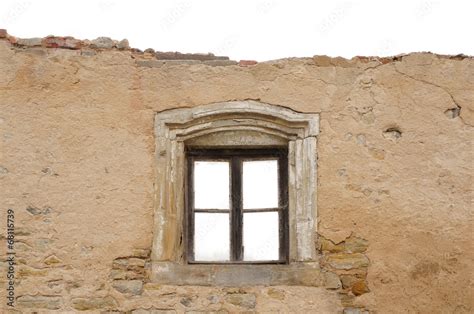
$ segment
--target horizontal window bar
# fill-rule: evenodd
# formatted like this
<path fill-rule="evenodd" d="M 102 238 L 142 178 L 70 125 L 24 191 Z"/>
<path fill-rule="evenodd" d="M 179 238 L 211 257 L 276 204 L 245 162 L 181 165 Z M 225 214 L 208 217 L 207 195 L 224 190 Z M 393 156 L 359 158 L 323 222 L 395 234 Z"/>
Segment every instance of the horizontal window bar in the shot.
<path fill-rule="evenodd" d="M 229 209 L 194 209 L 194 212 L 211 213 L 230 213 L 231 210 Z"/>
<path fill-rule="evenodd" d="M 245 213 L 258 212 L 270 212 L 279 211 L 283 209 L 279 207 L 275 207 L 277 208 L 268 208 L 252 209 L 243 209 L 244 214 Z"/>

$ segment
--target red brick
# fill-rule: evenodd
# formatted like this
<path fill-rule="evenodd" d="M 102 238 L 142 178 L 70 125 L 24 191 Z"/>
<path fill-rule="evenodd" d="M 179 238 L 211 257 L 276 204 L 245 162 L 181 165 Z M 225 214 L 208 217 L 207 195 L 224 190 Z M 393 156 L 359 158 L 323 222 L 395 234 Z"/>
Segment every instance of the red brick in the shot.
<path fill-rule="evenodd" d="M 80 49 L 82 45 L 82 41 L 72 38 L 74 37 L 58 37 L 50 36 L 43 39 L 43 45 L 48 48 L 57 48 L 76 49 Z"/>
<path fill-rule="evenodd" d="M 256 65 L 258 62 L 254 60 L 240 60 L 239 62 L 239 66 L 249 66 Z"/>

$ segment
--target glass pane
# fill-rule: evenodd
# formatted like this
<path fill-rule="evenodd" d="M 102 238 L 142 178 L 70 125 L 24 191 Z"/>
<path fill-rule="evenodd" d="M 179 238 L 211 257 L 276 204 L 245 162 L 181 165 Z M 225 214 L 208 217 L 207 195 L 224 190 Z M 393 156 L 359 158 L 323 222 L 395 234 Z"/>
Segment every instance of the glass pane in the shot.
<path fill-rule="evenodd" d="M 264 160 L 262 161 L 245 161 L 243 164 L 243 205 L 244 209 L 273 208 L 278 207 L 278 165 L 277 160 Z"/>
<path fill-rule="evenodd" d="M 229 162 L 221 161 L 196 161 L 194 164 L 194 201 L 196 209 L 229 209 L 229 187 L 230 183 L 229 178 Z"/>
<path fill-rule="evenodd" d="M 264 260 L 266 261 L 279 259 L 279 212 L 254 212 L 252 213 L 244 213 L 243 224 L 243 234 L 244 256 L 244 261 L 255 261 Z"/>
<path fill-rule="evenodd" d="M 194 252 L 196 261 L 229 261 L 230 256 L 229 213 L 195 213 L 194 228 Z"/>

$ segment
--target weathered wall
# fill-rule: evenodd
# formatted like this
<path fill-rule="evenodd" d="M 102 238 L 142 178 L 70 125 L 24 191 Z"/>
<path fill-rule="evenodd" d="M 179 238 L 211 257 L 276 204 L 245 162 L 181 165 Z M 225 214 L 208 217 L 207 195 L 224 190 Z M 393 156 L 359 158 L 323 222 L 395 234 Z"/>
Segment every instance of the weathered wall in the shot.
<path fill-rule="evenodd" d="M 473 311 L 472 296 L 473 231 L 472 216 L 473 185 L 474 61 L 469 56 L 449 57 L 425 53 L 392 58 L 355 58 L 351 60 L 322 57 L 280 60 L 262 63 L 234 62 L 209 56 L 157 55 L 162 59 L 202 59 L 191 61 L 159 61 L 151 50 L 144 54 L 127 48 L 126 42 L 110 44 L 106 39 L 94 45 L 63 38 L 19 40 L 0 32 L 0 155 L 1 256 L 5 256 L 6 209 L 14 209 L 16 233 L 16 311 L 50 311 L 164 309 L 184 311 L 271 311 L 319 313 L 339 313 L 345 307 L 366 309 L 380 313 L 468 313 Z M 320 242 L 315 243 L 322 254 L 321 267 L 339 275 L 318 287 L 249 287 L 239 288 L 162 286 L 147 281 L 148 257 L 152 239 L 153 192 L 154 114 L 164 109 L 243 99 L 258 99 L 263 102 L 290 107 L 296 111 L 321 113 L 318 166 L 319 176 L 318 202 Z M 1 308 L 5 310 L 6 262 L 1 269 Z"/>

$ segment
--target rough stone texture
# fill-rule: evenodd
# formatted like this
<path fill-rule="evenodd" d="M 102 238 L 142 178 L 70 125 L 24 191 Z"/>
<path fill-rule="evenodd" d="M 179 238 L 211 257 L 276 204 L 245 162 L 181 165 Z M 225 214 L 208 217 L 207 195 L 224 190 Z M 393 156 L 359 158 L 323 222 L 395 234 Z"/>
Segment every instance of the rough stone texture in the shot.
<path fill-rule="evenodd" d="M 211 60 L 207 61 L 204 61 L 205 66 L 206 65 L 215 66 L 226 66 L 235 65 L 239 64 L 235 61 L 229 60 Z"/>
<path fill-rule="evenodd" d="M 151 308 L 149 309 L 138 309 L 131 311 L 131 314 L 175 314 L 176 312 L 175 310 L 171 309 L 161 309 Z M 189 313 L 188 311 L 187 313 Z"/>
<path fill-rule="evenodd" d="M 324 275 L 324 286 L 328 289 L 334 289 L 332 290 L 339 289 L 341 286 L 341 280 L 337 274 L 332 272 L 325 272 Z"/>
<path fill-rule="evenodd" d="M 129 42 L 127 39 L 122 39 L 124 40 L 119 41 L 116 45 L 117 48 L 123 50 L 130 49 Z"/>
<path fill-rule="evenodd" d="M 171 52 L 156 52 L 155 55 L 156 59 L 163 60 L 197 60 L 202 61 L 217 60 L 226 61 L 224 60 L 229 60 L 229 58 L 224 56 L 216 56 L 212 53 L 202 54 L 197 53 L 193 54 L 189 53 Z"/>
<path fill-rule="evenodd" d="M 52 48 L 78 49 L 81 48 L 81 41 L 75 39 L 71 37 L 59 37 L 51 36 L 43 39 L 43 43 L 42 43 L 45 47 Z"/>
<path fill-rule="evenodd" d="M 44 259 L 43 263 L 47 265 L 49 265 L 60 264 L 62 261 L 54 255 L 51 255 Z"/>
<path fill-rule="evenodd" d="M 242 307 L 249 309 L 251 309 L 255 308 L 256 304 L 256 297 L 254 294 L 242 293 L 231 293 L 225 297 L 226 302 L 228 302 L 232 304 L 237 306 Z"/>
<path fill-rule="evenodd" d="M 116 42 L 110 38 L 106 37 L 99 37 L 96 39 L 91 41 L 90 46 L 91 48 L 108 49 L 114 47 Z"/>
<path fill-rule="evenodd" d="M 135 248 L 151 248 L 153 234 L 154 166 L 154 118 L 156 112 L 177 107 L 189 107 L 230 100 L 256 99 L 302 112 L 321 113 L 318 141 L 318 233 L 337 246 L 352 234 L 368 242 L 365 251 L 352 253 L 323 251 L 321 265 L 340 265 L 340 254 L 356 256 L 360 266 L 369 263 L 365 278 L 370 292 L 357 296 L 350 291 L 357 280 L 347 282 L 344 276 L 365 276 L 351 269 L 338 269 L 344 292 L 323 287 L 284 286 L 270 287 L 284 292 L 285 300 L 276 299 L 264 286 L 242 287 L 242 294 L 255 294 L 255 312 L 291 312 L 296 308 L 303 313 L 358 313 L 368 310 L 380 313 L 473 313 L 472 287 L 468 281 L 472 274 L 472 233 L 474 89 L 474 60 L 470 57 L 418 53 L 390 58 L 358 57 L 351 59 L 321 57 L 279 60 L 259 63 L 249 67 L 170 64 L 157 68 L 138 67 L 134 61 L 144 57 L 135 51 L 114 49 L 101 51 L 92 56 L 84 56 L 85 46 L 67 44 L 67 39 L 43 41 L 44 49 L 41 54 L 32 48 L 14 46 L 15 38 L 0 32 L 0 66 L 0 165 L 5 170 L 0 177 L 0 202 L 6 207 L 14 209 L 16 229 L 28 231 L 17 238 L 17 275 L 21 275 L 21 284 L 16 286 L 17 310 L 25 312 L 33 310 L 29 298 L 43 296 L 61 299 L 59 312 L 154 309 L 185 311 L 242 311 L 246 309 L 226 301 L 227 291 L 221 287 L 145 285 L 141 295 L 130 297 L 115 290 L 110 276 L 114 259 L 130 256 Z M 38 209 L 53 208 L 49 215 L 33 215 L 24 209 L 33 204 Z M 42 263 L 51 254 L 62 260 L 61 267 Z M 192 298 L 189 308 L 179 301 L 186 297 Z M 0 298 L 5 301 L 5 284 L 2 280 Z M 385 134 L 391 127 L 402 135 Z M 2 209 L 0 221 L 7 221 Z M 0 311 L 7 311 L 2 301 Z"/>
<path fill-rule="evenodd" d="M 342 269 L 347 270 L 356 268 L 367 267 L 369 266 L 369 261 L 365 255 L 358 253 L 353 254 L 341 253 L 336 253 L 338 254 L 333 254 L 326 257 L 324 261 L 326 263 L 330 266 L 335 269 Z"/>
<path fill-rule="evenodd" d="M 101 297 L 79 298 L 73 298 L 71 301 L 72 308 L 81 311 L 93 310 L 104 309 L 111 309 L 116 307 L 117 303 L 114 298 L 110 296 Z"/>
<path fill-rule="evenodd" d="M 127 294 L 137 295 L 142 293 L 143 287 L 143 281 L 139 280 L 115 280 L 112 285 L 118 291 L 122 293 Z"/>
<path fill-rule="evenodd" d="M 43 39 L 41 38 L 29 38 L 27 39 L 18 39 L 16 42 L 17 45 L 22 46 L 32 47 L 37 46 L 41 46 L 42 44 Z"/>
<path fill-rule="evenodd" d="M 365 280 L 361 280 L 357 281 L 352 284 L 352 288 L 351 290 L 353 294 L 357 296 L 361 295 L 370 291 Z"/>
<path fill-rule="evenodd" d="M 359 308 L 346 308 L 343 310 L 343 314 L 369 314 L 369 312 L 363 309 Z"/>
<path fill-rule="evenodd" d="M 26 308 L 56 310 L 61 308 L 62 302 L 62 298 L 59 296 L 51 296 L 35 295 L 37 296 L 29 295 L 25 295 L 17 298 L 16 302 L 18 306 Z"/>

